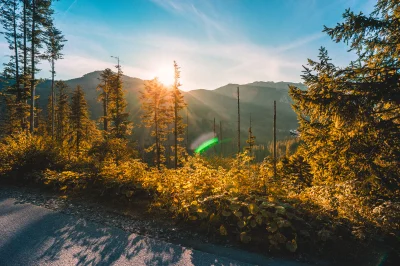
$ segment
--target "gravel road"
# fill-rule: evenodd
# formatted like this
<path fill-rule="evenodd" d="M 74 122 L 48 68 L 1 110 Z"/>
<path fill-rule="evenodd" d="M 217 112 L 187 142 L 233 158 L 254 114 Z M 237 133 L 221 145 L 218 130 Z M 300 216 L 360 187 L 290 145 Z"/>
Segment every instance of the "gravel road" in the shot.
<path fill-rule="evenodd" d="M 268 258 L 261 255 L 223 246 L 216 245 L 193 239 L 190 247 L 185 246 L 185 240 L 181 246 L 178 241 L 180 237 L 185 238 L 187 243 L 188 235 L 181 234 L 180 229 L 174 228 L 171 224 L 161 229 L 156 221 L 142 220 L 136 220 L 129 216 L 111 212 L 105 208 L 93 203 L 79 203 L 51 194 L 46 194 L 34 189 L 0 186 L 0 265 L 272 265 L 289 266 L 306 265 L 296 262 L 287 260 Z M 168 242 L 168 238 L 174 238 L 173 244 Z M 145 234 L 131 233 L 137 231 Z M 175 231 L 175 236 L 170 233 Z"/>

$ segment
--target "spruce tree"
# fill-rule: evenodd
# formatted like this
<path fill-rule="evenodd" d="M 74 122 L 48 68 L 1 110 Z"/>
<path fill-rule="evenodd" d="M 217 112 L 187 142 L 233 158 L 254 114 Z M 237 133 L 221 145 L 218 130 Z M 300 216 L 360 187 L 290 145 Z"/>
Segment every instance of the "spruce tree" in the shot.
<path fill-rule="evenodd" d="M 25 129 L 29 128 L 27 124 L 29 115 L 29 109 L 28 100 L 30 97 L 30 70 L 29 66 L 30 62 L 30 55 L 29 57 L 30 48 L 28 44 L 29 40 L 29 35 L 31 24 L 32 19 L 31 12 L 31 5 L 29 0 L 22 0 L 23 4 L 20 16 L 22 21 L 20 22 L 19 27 L 22 36 L 22 40 L 19 45 L 19 49 L 20 53 L 19 57 L 23 66 L 22 71 L 21 83 L 23 84 L 23 93 L 22 95 L 26 114 L 23 119 L 24 123 L 23 127 Z"/>
<path fill-rule="evenodd" d="M 126 111 L 127 103 L 125 98 L 125 94 L 123 90 L 122 76 L 122 72 L 121 67 L 118 59 L 117 71 L 112 80 L 110 98 L 110 116 L 112 124 L 111 123 L 110 132 L 114 137 L 119 138 L 125 138 L 132 133 L 133 123 L 128 120 L 130 114 Z"/>
<path fill-rule="evenodd" d="M 58 92 L 55 111 L 56 113 L 55 117 L 56 119 L 56 138 L 57 142 L 63 146 L 66 141 L 69 134 L 69 126 L 70 128 L 69 118 L 71 113 L 71 109 L 69 103 L 69 99 L 68 92 L 69 88 L 65 82 L 61 81 L 57 81 L 55 84 L 55 87 Z"/>
<path fill-rule="evenodd" d="M 168 133 L 168 126 L 172 121 L 173 114 L 171 112 L 168 90 L 156 78 L 146 82 L 144 89 L 141 93 L 140 97 L 142 113 L 141 117 L 143 126 L 147 128 L 151 128 L 151 136 L 155 138 L 155 143 L 145 150 L 148 152 L 155 152 L 155 162 L 159 170 L 162 162 L 165 162 L 165 149 L 164 142 L 166 141 Z"/>
<path fill-rule="evenodd" d="M 246 147 L 246 150 L 248 150 L 251 157 L 253 153 L 253 148 L 255 144 L 255 139 L 257 138 L 253 135 L 252 128 L 252 124 L 251 113 L 250 115 L 250 123 L 248 131 L 249 132 L 248 136 L 248 140 L 247 138 L 246 142 L 248 145 L 248 147 Z"/>
<path fill-rule="evenodd" d="M 18 58 L 19 50 L 19 44 L 21 36 L 18 31 L 19 9 L 19 2 L 16 0 L 0 0 L 1 9 L 0 10 L 0 23 L 3 27 L 1 34 L 3 34 L 9 46 L 11 52 L 10 61 L 4 64 L 3 75 L 8 84 L 6 88 L 7 102 L 6 107 L 12 109 L 8 110 L 9 115 L 12 113 L 14 117 L 7 116 L 13 120 L 20 120 L 19 124 L 14 123 L 14 121 L 9 121 L 15 128 L 11 130 L 12 132 L 21 130 L 23 115 L 22 102 L 22 90 L 20 84 L 21 79 L 20 72 L 20 67 Z"/>
<path fill-rule="evenodd" d="M 103 130 L 108 133 L 109 115 L 110 95 L 111 91 L 111 87 L 113 83 L 114 74 L 111 69 L 107 68 L 100 74 L 100 78 L 101 84 L 98 85 L 98 90 L 102 91 L 99 97 L 99 100 L 102 101 L 103 109 L 103 117 L 102 115 L 103 123 Z"/>
<path fill-rule="evenodd" d="M 35 126 L 35 109 L 36 107 L 35 102 L 36 98 L 35 93 L 36 85 L 38 81 L 35 79 L 35 75 L 38 71 L 37 64 L 43 56 L 41 55 L 40 50 L 43 46 L 44 41 L 45 37 L 45 29 L 51 27 L 53 22 L 52 19 L 53 9 L 52 11 L 51 6 L 52 0 L 31 0 L 30 5 L 31 24 L 30 33 L 29 37 L 31 46 L 30 51 L 31 59 L 30 57 L 31 68 L 30 73 L 31 77 L 30 82 L 30 132 L 33 133 Z"/>
<path fill-rule="evenodd" d="M 304 91 L 294 87 L 290 87 L 290 93 L 294 101 L 294 107 L 299 117 L 303 156 L 312 169 L 315 183 L 337 182 L 345 180 L 357 183 L 358 191 L 377 196 L 398 196 L 400 169 L 398 165 L 400 158 L 400 88 L 399 84 L 400 74 L 399 48 L 400 42 L 400 24 L 399 1 L 391 0 L 379 0 L 371 15 L 355 14 L 348 9 L 344 14 L 344 22 L 332 28 L 325 27 L 325 31 L 336 42 L 342 41 L 350 44 L 350 49 L 357 53 L 358 58 L 346 67 L 338 67 L 333 64 L 325 48 L 321 48 L 318 62 L 310 59 L 302 77 L 308 89 Z"/>
<path fill-rule="evenodd" d="M 89 118 L 89 114 L 87 101 L 86 101 L 84 92 L 80 86 L 78 85 L 74 91 L 71 98 L 71 108 L 70 121 L 71 127 L 74 137 L 74 142 L 76 149 L 76 153 L 78 157 L 81 150 L 82 143 L 84 139 L 87 139 L 88 133 L 88 128 L 91 122 Z"/>
<path fill-rule="evenodd" d="M 174 168 L 176 169 L 179 163 L 179 161 L 185 158 L 185 149 L 183 145 L 186 124 L 184 124 L 183 118 L 181 112 L 186 106 L 183 96 L 179 88 L 181 85 L 179 80 L 180 78 L 180 68 L 174 60 L 174 82 L 173 87 L 171 93 L 172 93 L 173 111 L 174 117 L 173 115 L 174 128 L 173 126 L 174 140 Z"/>
<path fill-rule="evenodd" d="M 54 80 L 56 72 L 55 71 L 55 64 L 56 60 L 62 59 L 62 55 L 61 51 L 64 46 L 65 39 L 60 30 L 56 29 L 52 24 L 51 26 L 47 28 L 46 33 L 47 38 L 44 40 L 46 45 L 46 49 L 45 53 L 43 57 L 47 59 L 50 63 L 51 67 L 51 97 L 50 95 L 51 101 L 51 112 L 52 116 L 48 118 L 50 118 L 51 124 L 51 135 L 54 140 L 55 133 L 55 102 L 56 96 L 55 98 Z"/>

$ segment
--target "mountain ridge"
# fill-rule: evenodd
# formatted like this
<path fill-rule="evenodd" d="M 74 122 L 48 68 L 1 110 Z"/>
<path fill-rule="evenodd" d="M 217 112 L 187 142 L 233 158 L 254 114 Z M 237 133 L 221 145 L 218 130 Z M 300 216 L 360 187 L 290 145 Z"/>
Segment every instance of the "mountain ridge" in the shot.
<path fill-rule="evenodd" d="M 256 143 L 268 144 L 272 139 L 273 100 L 277 101 L 277 121 L 278 139 L 283 139 L 290 136 L 289 130 L 298 128 L 297 117 L 291 107 L 291 100 L 288 94 L 288 85 L 299 85 L 301 89 L 305 89 L 304 84 L 289 82 L 256 81 L 248 84 L 236 84 L 230 83 L 212 90 L 199 89 L 182 92 L 188 107 L 189 129 L 189 139 L 192 141 L 203 133 L 213 132 L 213 120 L 216 119 L 217 127 L 222 120 L 224 138 L 234 139 L 237 134 L 237 87 L 240 87 L 241 131 L 241 143 L 245 145 L 249 123 L 250 113 L 252 117 L 253 133 L 256 137 Z M 139 93 L 144 87 L 145 80 L 124 75 L 122 79 L 128 105 L 127 109 L 130 114 L 130 118 L 135 124 L 134 134 L 133 138 L 144 143 L 151 141 L 147 130 L 140 127 L 140 108 Z M 86 99 L 89 105 L 92 119 L 99 121 L 102 114 L 102 104 L 97 100 L 100 93 L 97 89 L 100 82 L 99 78 L 102 71 L 93 71 L 76 78 L 65 81 L 72 91 L 79 84 L 86 93 Z M 36 94 L 40 96 L 38 103 L 39 107 L 46 113 L 47 100 L 50 95 L 51 81 L 46 80 L 37 86 Z M 235 140 L 231 144 L 231 151 L 235 150 Z M 186 114 L 183 115 L 186 120 Z"/>

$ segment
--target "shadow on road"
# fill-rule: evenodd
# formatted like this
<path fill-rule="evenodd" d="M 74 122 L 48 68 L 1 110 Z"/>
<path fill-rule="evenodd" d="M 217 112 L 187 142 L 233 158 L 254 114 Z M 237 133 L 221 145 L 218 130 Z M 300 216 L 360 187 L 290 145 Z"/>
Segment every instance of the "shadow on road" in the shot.
<path fill-rule="evenodd" d="M 36 265 L 40 264 L 61 265 L 104 265 L 117 264 L 140 265 L 224 265 L 228 264 L 235 265 L 234 261 L 218 261 L 212 255 L 195 251 L 178 246 L 147 238 L 133 234 L 129 234 L 121 230 L 86 221 L 75 217 L 49 211 L 32 205 L 18 204 L 11 200 L 0 200 L 0 235 L 5 236 L 0 239 L 0 265 Z"/>

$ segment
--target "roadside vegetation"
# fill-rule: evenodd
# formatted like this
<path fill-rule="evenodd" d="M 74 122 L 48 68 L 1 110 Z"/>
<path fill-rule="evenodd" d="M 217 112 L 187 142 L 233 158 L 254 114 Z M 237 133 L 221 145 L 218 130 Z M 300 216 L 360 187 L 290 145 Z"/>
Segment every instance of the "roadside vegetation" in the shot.
<path fill-rule="evenodd" d="M 205 153 L 193 154 L 185 144 L 185 125 L 182 113 L 186 105 L 179 89 L 180 68 L 174 61 L 175 81 L 173 86 L 167 88 L 156 79 L 146 82 L 141 98 L 142 124 L 135 125 L 129 120 L 121 77 L 122 69 L 119 63 L 115 72 L 109 69 L 104 70 L 99 81 L 99 101 L 103 108 L 104 114 L 100 121 L 91 121 L 83 90 L 78 86 L 71 91 L 62 81 L 56 82 L 47 110 L 48 120 L 40 119 L 40 110 L 31 101 L 31 113 L 26 105 L 31 95 L 29 90 L 19 90 L 29 72 L 20 76 L 13 69 L 19 70 L 18 59 L 11 61 L 7 69 L 2 94 L 6 104 L 6 121 L 3 125 L 0 143 L 0 179 L 25 184 L 39 183 L 67 195 L 88 193 L 121 201 L 134 200 L 145 193 L 151 197 L 151 211 L 160 212 L 191 224 L 203 233 L 233 240 L 271 252 L 295 254 L 307 253 L 340 261 L 356 260 L 371 249 L 384 248 L 386 256 L 393 260 L 399 258 L 400 242 L 400 84 L 400 3 L 394 0 L 379 0 L 372 15 L 355 14 L 348 10 L 344 14 L 344 22 L 323 30 L 335 41 L 349 43 L 349 48 L 357 53 L 358 59 L 345 67 L 335 66 L 323 47 L 316 62 L 310 59 L 302 75 L 307 91 L 291 86 L 289 91 L 299 122 L 299 135 L 293 140 L 281 141 L 288 147 L 276 163 L 277 171 L 275 176 L 273 158 L 267 157 L 261 162 L 255 161 L 253 149 L 257 139 L 250 132 L 248 146 L 239 151 L 235 157 L 226 157 Z M 139 126 L 148 128 L 152 143 L 144 149 L 149 159 L 143 160 L 138 151 L 138 142 L 130 137 L 133 129 Z M 168 145 L 169 138 L 174 139 L 174 145 Z M 295 144 L 297 148 L 292 152 L 289 146 Z"/>

